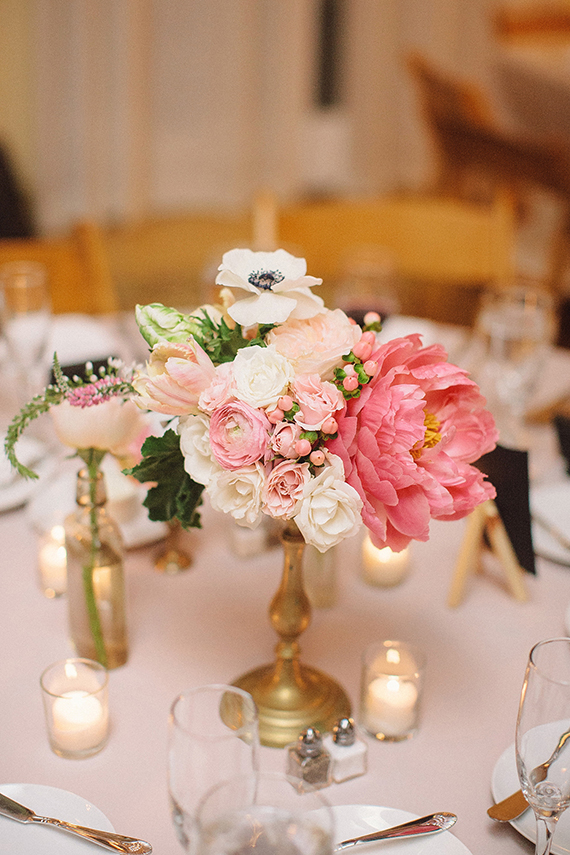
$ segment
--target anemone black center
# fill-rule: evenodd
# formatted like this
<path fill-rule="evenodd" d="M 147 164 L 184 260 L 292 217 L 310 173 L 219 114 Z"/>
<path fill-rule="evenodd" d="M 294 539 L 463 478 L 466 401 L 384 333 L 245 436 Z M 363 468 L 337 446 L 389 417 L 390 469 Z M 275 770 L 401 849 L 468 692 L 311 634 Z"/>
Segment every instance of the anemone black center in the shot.
<path fill-rule="evenodd" d="M 274 285 L 284 280 L 285 276 L 278 270 L 260 270 L 251 273 L 248 278 L 249 283 L 261 290 L 272 290 Z"/>

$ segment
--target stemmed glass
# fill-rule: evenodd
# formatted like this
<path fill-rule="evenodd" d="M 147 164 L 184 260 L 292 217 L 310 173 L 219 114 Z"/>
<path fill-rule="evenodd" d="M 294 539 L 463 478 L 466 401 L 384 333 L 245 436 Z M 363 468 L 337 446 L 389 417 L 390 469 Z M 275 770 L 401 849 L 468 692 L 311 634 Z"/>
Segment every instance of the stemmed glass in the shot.
<path fill-rule="evenodd" d="M 25 403 L 45 385 L 45 374 L 47 374 L 47 349 L 49 337 L 51 316 L 50 302 L 47 284 L 47 272 L 45 267 L 38 262 L 9 262 L 0 267 L 0 281 L 2 330 L 7 348 L 7 354 L 14 372 L 17 385 L 17 395 L 21 404 Z"/>
<path fill-rule="evenodd" d="M 196 813 L 199 802 L 206 792 L 226 778 L 257 771 L 259 746 L 257 709 L 251 695 L 238 688 L 220 683 L 193 688 L 181 693 L 172 704 L 169 720 L 168 779 L 172 818 L 179 841 L 188 852 L 194 853 L 196 845 Z"/>
<path fill-rule="evenodd" d="M 515 446 L 521 445 L 521 427 L 530 398 L 535 390 L 548 353 L 548 349 L 553 337 L 554 319 L 552 300 L 547 292 L 521 279 L 517 284 L 485 295 L 476 323 L 475 334 L 482 350 L 474 370 L 477 379 L 500 428 L 503 442 Z"/>
<path fill-rule="evenodd" d="M 537 643 L 530 652 L 522 690 L 516 729 L 516 747 L 517 769 L 523 794 L 535 813 L 536 821 L 536 855 L 549 855 L 557 822 L 563 811 L 570 805 L 570 751 L 566 746 L 570 733 L 570 638 L 554 638 Z"/>

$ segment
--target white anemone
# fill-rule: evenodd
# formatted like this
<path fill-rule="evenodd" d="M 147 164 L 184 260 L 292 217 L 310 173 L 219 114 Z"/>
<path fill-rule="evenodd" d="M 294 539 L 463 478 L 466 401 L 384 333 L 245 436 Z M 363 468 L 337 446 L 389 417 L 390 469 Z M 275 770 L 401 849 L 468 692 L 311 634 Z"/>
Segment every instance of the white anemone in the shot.
<path fill-rule="evenodd" d="M 228 308 L 228 313 L 235 321 L 243 326 L 251 326 L 255 324 L 281 324 L 289 318 L 307 319 L 322 311 L 324 304 L 322 299 L 312 294 L 310 287 L 323 283 L 321 279 L 306 275 L 306 261 L 280 249 L 274 252 L 254 252 L 248 249 L 234 249 L 224 254 L 216 280 L 216 284 L 245 291 L 248 295 L 238 300 Z"/>

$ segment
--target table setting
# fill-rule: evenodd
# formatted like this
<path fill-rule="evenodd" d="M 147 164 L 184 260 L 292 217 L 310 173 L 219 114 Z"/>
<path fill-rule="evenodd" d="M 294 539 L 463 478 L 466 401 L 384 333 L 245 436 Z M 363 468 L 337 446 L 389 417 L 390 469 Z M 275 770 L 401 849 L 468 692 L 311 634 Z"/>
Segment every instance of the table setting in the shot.
<path fill-rule="evenodd" d="M 373 311 L 357 326 L 340 310 L 328 310 L 312 291 L 320 282 L 288 253 L 227 252 L 219 267 L 220 302 L 185 313 L 159 304 L 137 308 L 135 328 L 115 340 L 128 360 L 116 359 L 109 339 L 103 353 L 64 353 L 66 363 L 88 361 L 83 374 L 64 375 L 58 350 L 51 382 L 7 424 L 7 458 L 33 492 L 1 512 L 5 593 L 0 605 L 6 656 L 3 672 L 8 701 L 0 711 L 5 738 L 2 794 L 37 813 L 132 838 L 156 852 L 231 853 L 253 845 L 243 833 L 243 817 L 259 851 L 323 855 L 354 846 L 380 852 L 532 852 L 536 833 L 531 809 L 507 823 L 491 820 L 486 810 L 520 788 L 513 745 L 519 700 L 530 650 L 541 640 L 563 636 L 570 593 L 565 547 L 544 525 L 568 533 L 564 462 L 553 438 L 530 459 L 537 573 L 525 573 L 527 603 L 511 598 L 494 563 L 471 581 L 463 604 L 451 610 L 446 598 L 471 511 L 494 496 L 494 487 L 474 463 L 501 439 L 477 386 L 438 343 L 447 330 L 421 321 L 423 342 L 414 331 L 414 319 L 393 317 L 383 326 Z M 17 822 L 0 812 L 0 852 L 37 852 L 38 833 L 65 851 L 95 851 L 103 845 L 36 823 Z M 303 583 L 303 555 L 324 556 L 335 568 L 325 584 L 335 594 L 320 600 Z M 173 529 L 192 557 L 184 572 L 157 572 L 157 553 Z M 354 841 L 412 821 L 416 835 Z M 470 343 L 450 328 L 447 347 L 459 365 Z M 557 370 L 537 396 L 554 400 L 566 380 Z M 562 812 L 551 852 L 565 852 L 567 818 Z M 51 453 L 37 456 L 35 426 L 43 425 Z M 254 537 L 248 548 L 236 549 L 235 526 Z M 46 580 L 37 570 L 42 554 L 55 575 Z M 66 551 L 64 586 L 56 579 L 62 550 Z M 309 830 L 313 816 L 328 818 L 318 833 Z M 88 319 L 111 335 L 117 323 Z M 146 349 L 146 366 L 128 361 Z M 303 827 L 297 839 L 287 816 Z M 257 536 L 271 524 L 278 536 Z M 205 713 L 194 698 L 210 697 Z M 82 686 L 72 682 L 85 672 L 90 680 Z M 93 682 L 98 667 L 106 680 Z M 557 352 L 555 365 L 568 364 Z"/>

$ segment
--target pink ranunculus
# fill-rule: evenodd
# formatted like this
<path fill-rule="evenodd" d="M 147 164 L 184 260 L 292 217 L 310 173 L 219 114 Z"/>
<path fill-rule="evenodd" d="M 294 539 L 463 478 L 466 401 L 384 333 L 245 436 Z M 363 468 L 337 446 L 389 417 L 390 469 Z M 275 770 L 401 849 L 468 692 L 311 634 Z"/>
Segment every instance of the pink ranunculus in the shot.
<path fill-rule="evenodd" d="M 214 376 L 209 386 L 205 388 L 200 395 L 199 400 L 199 406 L 201 410 L 209 414 L 215 409 L 226 403 L 234 396 L 233 387 L 233 363 L 227 362 L 216 366 Z"/>
<path fill-rule="evenodd" d="M 275 345 L 277 351 L 286 357 L 293 364 L 296 374 L 309 373 L 317 373 L 324 379 L 332 379 L 334 370 L 339 364 L 342 356 L 350 352 L 352 348 L 361 338 L 361 328 L 351 323 L 343 311 L 339 309 L 333 310 L 325 310 L 306 320 L 290 320 L 271 330 L 267 337 L 267 343 Z"/>
<path fill-rule="evenodd" d="M 349 401 L 345 410 L 337 419 L 339 426 L 338 437 L 326 443 L 330 450 L 342 458 L 348 483 L 358 491 L 364 503 L 362 516 L 376 546 L 389 546 L 398 552 L 411 540 L 428 540 L 430 519 L 457 519 L 466 515 L 479 503 L 494 496 L 495 492 L 482 473 L 471 464 L 494 447 L 498 437 L 494 422 L 476 385 L 463 370 L 447 362 L 445 350 L 438 345 L 423 348 L 418 334 L 391 341 L 378 347 L 371 357 L 378 365 L 377 373 L 358 398 Z"/>
<path fill-rule="evenodd" d="M 235 470 L 252 464 L 264 458 L 268 445 L 270 424 L 264 412 L 236 399 L 213 411 L 210 423 L 209 436 L 213 456 L 224 469 Z"/>
<path fill-rule="evenodd" d="M 295 417 L 295 421 L 305 430 L 317 431 L 321 429 L 324 422 L 336 412 L 344 407 L 344 399 L 342 393 L 332 382 L 322 381 L 319 374 L 302 374 L 297 376 L 293 385 L 293 394 L 300 408 Z"/>
<path fill-rule="evenodd" d="M 270 440 L 270 447 L 276 454 L 284 458 L 297 458 L 298 454 L 295 449 L 295 445 L 301 434 L 301 428 L 299 425 L 285 421 L 281 421 L 276 425 Z"/>
<path fill-rule="evenodd" d="M 267 512 L 271 517 L 288 519 L 294 515 L 298 504 L 302 498 L 305 486 L 311 477 L 308 463 L 298 463 L 288 460 L 284 460 L 276 465 L 271 471 L 265 482 L 263 494 L 263 498 Z"/>
<path fill-rule="evenodd" d="M 209 357 L 196 341 L 190 339 L 185 343 L 159 342 L 153 349 L 147 365 L 147 374 L 137 374 L 133 383 L 139 395 L 137 402 L 141 407 L 168 415 L 185 415 L 197 412 L 199 397 L 203 390 L 209 386 L 215 375 L 215 367 Z"/>

